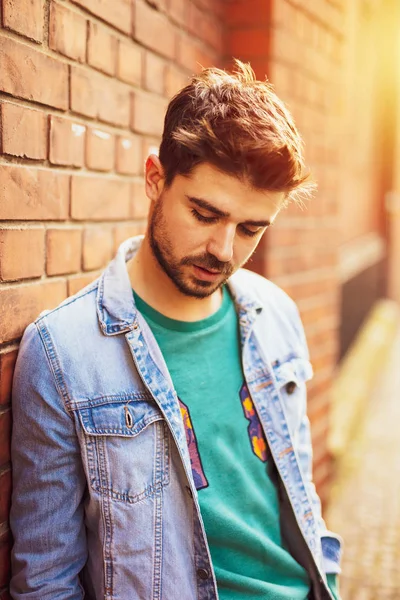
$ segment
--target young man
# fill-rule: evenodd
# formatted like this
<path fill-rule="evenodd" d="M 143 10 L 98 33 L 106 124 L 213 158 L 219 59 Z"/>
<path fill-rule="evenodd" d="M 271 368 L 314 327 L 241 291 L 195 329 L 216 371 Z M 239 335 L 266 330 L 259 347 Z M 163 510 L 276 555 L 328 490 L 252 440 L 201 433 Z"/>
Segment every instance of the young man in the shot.
<path fill-rule="evenodd" d="M 15 374 L 13 452 L 14 487 L 11 526 L 14 535 L 12 593 L 14 599 L 197 600 L 294 600 L 338 598 L 336 575 L 339 571 L 340 539 L 326 530 L 311 475 L 311 450 L 305 384 L 312 372 L 300 319 L 295 305 L 284 292 L 260 276 L 241 269 L 285 203 L 307 188 L 299 136 L 291 117 L 267 83 L 256 81 L 250 67 L 239 63 L 233 75 L 214 69 L 206 69 L 172 100 L 167 111 L 159 158 L 151 154 L 146 163 L 146 189 L 151 205 L 146 237 L 127 240 L 99 279 L 54 310 L 41 315 L 24 333 Z"/>

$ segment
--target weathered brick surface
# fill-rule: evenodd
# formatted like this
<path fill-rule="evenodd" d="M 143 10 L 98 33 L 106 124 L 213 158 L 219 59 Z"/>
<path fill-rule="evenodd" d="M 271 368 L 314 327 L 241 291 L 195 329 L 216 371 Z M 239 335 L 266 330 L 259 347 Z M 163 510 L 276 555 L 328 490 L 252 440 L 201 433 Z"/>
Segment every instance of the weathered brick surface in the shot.
<path fill-rule="evenodd" d="M 130 0 L 112 0 L 112 2 L 108 0 L 74 0 L 75 3 L 106 22 L 125 33 L 130 34 L 132 29 L 132 4 Z"/>
<path fill-rule="evenodd" d="M 67 7 L 56 2 L 52 2 L 50 6 L 49 45 L 51 49 L 79 62 L 85 62 L 86 54 L 87 24 L 87 20 L 79 14 Z"/>
<path fill-rule="evenodd" d="M 47 258 L 46 271 L 48 275 L 58 275 L 76 272 L 80 270 L 81 260 L 81 254 L 82 232 L 80 229 L 64 228 L 57 229 L 48 229 L 46 239 Z"/>
<path fill-rule="evenodd" d="M 12 381 L 15 364 L 17 356 L 17 350 L 11 350 L 0 353 L 0 404 L 3 405 L 10 403 L 11 399 Z"/>
<path fill-rule="evenodd" d="M 128 87 L 122 83 L 116 80 L 112 80 L 105 76 L 81 67 L 71 66 L 71 108 L 74 112 L 109 123 L 122 126 L 128 126 L 130 118 L 130 91 Z"/>
<path fill-rule="evenodd" d="M 82 167 L 84 163 L 85 143 L 86 126 L 76 121 L 62 117 L 50 116 L 50 148 L 49 159 L 52 164 L 78 167 Z"/>
<path fill-rule="evenodd" d="M 131 127 L 133 131 L 144 134 L 161 135 L 162 131 L 165 112 L 167 104 L 166 100 L 157 95 L 143 92 L 134 92 L 132 96 L 132 106 Z"/>
<path fill-rule="evenodd" d="M 131 192 L 132 196 L 132 203 L 131 214 L 132 218 L 137 219 L 143 219 L 147 217 L 149 208 L 150 202 L 145 192 L 144 180 L 140 180 L 132 184 L 132 188 Z"/>
<path fill-rule="evenodd" d="M 117 38 L 107 29 L 103 26 L 93 22 L 89 22 L 88 50 L 88 63 L 93 67 L 113 76 L 116 70 L 117 58 Z"/>
<path fill-rule="evenodd" d="M 131 41 L 125 42 L 120 39 L 118 46 L 117 77 L 123 81 L 133 85 L 140 85 L 142 81 L 143 61 L 144 51 L 140 46 Z"/>
<path fill-rule="evenodd" d="M 8 102 L 1 103 L 2 128 L 0 133 L 3 153 L 15 156 L 41 160 L 47 159 L 47 118 L 45 113 Z"/>
<path fill-rule="evenodd" d="M 167 64 L 165 60 L 149 51 L 145 53 L 144 81 L 143 79 L 144 88 L 149 91 L 162 95 L 165 93 L 166 73 Z"/>
<path fill-rule="evenodd" d="M 2 4 L 3 18 L 3 26 L 40 43 L 43 41 L 44 15 L 44 4 L 42 0 L 3 0 Z"/>
<path fill-rule="evenodd" d="M 91 221 L 102 220 L 116 220 L 130 218 L 130 187 L 129 182 L 123 180 L 100 177 L 75 176 L 72 178 L 71 195 L 71 218 L 78 220 L 87 220 Z"/>
<path fill-rule="evenodd" d="M 65 219 L 68 215 L 69 191 L 69 176 L 63 173 L 53 172 L 51 170 L 9 165 L 11 166 L 3 166 L 0 170 L 0 219 L 15 220 L 56 220 Z"/>
<path fill-rule="evenodd" d="M 68 108 L 68 66 L 52 57 L 48 56 L 33 48 L 13 39 L 0 36 L 0 54 L 3 58 L 0 73 L 0 90 L 12 95 L 64 110 Z"/>
<path fill-rule="evenodd" d="M 83 270 L 91 270 L 98 269 L 105 266 L 112 257 L 114 248 L 113 232 L 111 228 L 106 229 L 103 227 L 90 227 L 85 229 L 83 241 Z"/>
<path fill-rule="evenodd" d="M 44 227 L 32 228 L 23 229 L 0 229 L 0 281 L 8 281 L 29 278 L 40 277 L 44 271 L 44 258 L 45 254 L 44 235 Z"/>
<path fill-rule="evenodd" d="M 167 17 L 152 7 L 143 0 L 137 0 L 135 4 L 135 37 L 140 43 L 166 57 L 171 59 L 174 57 L 175 45 L 175 31 L 168 23 Z"/>
<path fill-rule="evenodd" d="M 108 171 L 113 169 L 115 161 L 115 137 L 110 133 L 99 128 L 89 128 L 87 132 L 86 145 L 86 164 L 89 169 L 103 171 Z"/>
<path fill-rule="evenodd" d="M 143 170 L 144 157 L 142 153 L 142 141 L 140 137 L 136 135 L 129 135 L 125 136 L 119 136 L 116 142 L 116 171 L 121 174 L 133 175 L 140 174 Z"/>
<path fill-rule="evenodd" d="M 18 339 L 22 334 L 27 325 L 36 318 L 42 310 L 53 308 L 66 298 L 66 284 L 64 280 L 57 279 L 53 281 L 51 280 L 35 283 L 16 285 L 4 287 L 0 287 L 0 343 Z M 8 318 L 10 314 L 14 315 L 12 319 Z"/>

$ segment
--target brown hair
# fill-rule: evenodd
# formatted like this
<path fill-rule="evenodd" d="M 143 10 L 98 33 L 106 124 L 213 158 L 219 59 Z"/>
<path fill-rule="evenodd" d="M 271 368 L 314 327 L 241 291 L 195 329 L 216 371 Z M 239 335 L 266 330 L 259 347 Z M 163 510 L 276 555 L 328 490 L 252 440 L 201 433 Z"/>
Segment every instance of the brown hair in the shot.
<path fill-rule="evenodd" d="M 193 77 L 190 83 L 174 96 L 169 105 L 165 117 L 164 128 L 159 157 L 164 169 L 167 187 L 171 184 L 175 176 L 189 174 L 196 165 L 207 161 L 222 171 L 236 176 L 258 189 L 285 192 L 288 199 L 298 199 L 315 187 L 305 172 L 302 151 L 302 141 L 288 110 L 275 93 L 269 81 L 258 81 L 250 65 L 235 59 L 235 68 L 232 74 L 216 68 L 205 68 L 200 74 Z"/>

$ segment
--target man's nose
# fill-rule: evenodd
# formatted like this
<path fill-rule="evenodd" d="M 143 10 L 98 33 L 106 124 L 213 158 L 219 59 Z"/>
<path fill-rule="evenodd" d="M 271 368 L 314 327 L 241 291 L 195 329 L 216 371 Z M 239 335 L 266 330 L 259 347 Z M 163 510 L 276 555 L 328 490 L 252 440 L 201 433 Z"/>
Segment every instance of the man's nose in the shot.
<path fill-rule="evenodd" d="M 221 262 L 229 262 L 233 256 L 233 248 L 236 231 L 236 227 L 234 225 L 230 226 L 226 226 L 217 230 L 208 244 L 207 251 L 214 256 Z"/>

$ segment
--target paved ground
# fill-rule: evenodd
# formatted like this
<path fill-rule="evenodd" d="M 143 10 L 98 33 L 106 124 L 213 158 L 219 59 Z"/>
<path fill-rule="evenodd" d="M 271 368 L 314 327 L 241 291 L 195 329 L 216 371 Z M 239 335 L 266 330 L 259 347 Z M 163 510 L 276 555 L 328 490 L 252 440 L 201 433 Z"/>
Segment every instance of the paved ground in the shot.
<path fill-rule="evenodd" d="M 400 600 L 400 331 L 392 350 L 390 359 L 376 387 L 372 392 L 363 422 L 359 425 L 358 430 L 343 461 L 338 480 L 332 491 L 332 501 L 326 516 L 328 525 L 343 536 L 345 544 L 341 590 L 342 600 Z"/>

